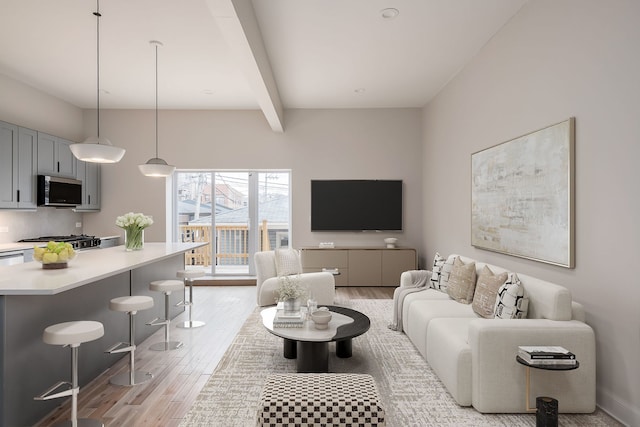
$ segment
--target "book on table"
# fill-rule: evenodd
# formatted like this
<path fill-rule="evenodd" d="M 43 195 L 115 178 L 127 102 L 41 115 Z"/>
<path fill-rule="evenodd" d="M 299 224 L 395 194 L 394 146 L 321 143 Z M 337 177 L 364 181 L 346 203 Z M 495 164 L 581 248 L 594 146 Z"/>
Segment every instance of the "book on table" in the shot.
<path fill-rule="evenodd" d="M 576 355 L 560 346 L 520 346 L 518 349 L 518 356 L 530 364 L 551 365 L 576 365 Z"/>
<path fill-rule="evenodd" d="M 283 309 L 278 307 L 273 322 L 273 327 L 302 327 L 304 323 L 304 319 L 302 314 L 300 311 L 294 312 L 288 312 Z"/>

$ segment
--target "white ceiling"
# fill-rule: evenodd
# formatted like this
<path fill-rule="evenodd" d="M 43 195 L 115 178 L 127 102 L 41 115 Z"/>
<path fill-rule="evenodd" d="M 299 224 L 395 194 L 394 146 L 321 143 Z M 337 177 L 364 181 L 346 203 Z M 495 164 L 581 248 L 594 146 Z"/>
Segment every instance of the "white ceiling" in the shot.
<path fill-rule="evenodd" d="M 158 49 L 159 107 L 165 109 L 259 109 L 271 108 L 273 117 L 283 108 L 353 108 L 422 107 L 453 77 L 522 6 L 527 0 L 127 0 L 103 0 L 100 4 L 100 68 L 100 108 L 153 108 L 155 104 L 155 51 L 148 41 L 159 40 L 165 45 Z M 0 72 L 82 108 L 96 108 L 96 24 L 94 0 L 0 0 Z M 394 20 L 381 18 L 381 9 L 395 7 L 400 13 Z"/>

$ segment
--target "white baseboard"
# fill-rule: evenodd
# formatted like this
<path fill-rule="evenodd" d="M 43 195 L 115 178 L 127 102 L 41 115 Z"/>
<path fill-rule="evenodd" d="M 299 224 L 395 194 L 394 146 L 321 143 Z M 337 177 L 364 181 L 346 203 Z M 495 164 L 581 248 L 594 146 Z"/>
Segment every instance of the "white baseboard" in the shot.
<path fill-rule="evenodd" d="M 627 402 L 623 402 L 606 390 L 599 389 L 596 391 L 597 399 L 597 406 L 611 416 L 621 423 L 627 426 L 640 426 L 640 407 L 635 407 Z"/>

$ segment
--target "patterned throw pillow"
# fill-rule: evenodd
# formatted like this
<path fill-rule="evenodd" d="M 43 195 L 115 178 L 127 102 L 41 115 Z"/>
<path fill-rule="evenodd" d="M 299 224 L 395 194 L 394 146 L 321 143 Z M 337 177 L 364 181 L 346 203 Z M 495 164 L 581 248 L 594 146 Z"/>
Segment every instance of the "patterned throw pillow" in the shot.
<path fill-rule="evenodd" d="M 433 263 L 432 274 L 430 281 L 432 282 L 430 287 L 436 289 L 440 289 L 440 283 L 442 268 L 445 263 L 446 259 L 436 252 Z"/>
<path fill-rule="evenodd" d="M 495 318 L 508 319 L 521 319 L 526 318 L 528 307 L 528 300 L 523 286 L 515 273 L 510 273 L 506 282 L 499 288 L 496 300 L 494 315 Z"/>
<path fill-rule="evenodd" d="M 458 256 L 456 257 L 449 277 L 447 291 L 451 298 L 463 304 L 470 304 L 472 301 L 474 293 L 476 281 L 476 272 L 475 261 L 465 265 Z"/>
<path fill-rule="evenodd" d="M 298 250 L 292 249 L 276 249 L 275 254 L 276 268 L 277 276 L 284 276 L 298 274 L 302 273 L 300 254 Z"/>
<path fill-rule="evenodd" d="M 485 265 L 482 270 L 478 278 L 472 304 L 473 311 L 484 318 L 493 318 L 494 314 L 498 289 L 504 284 L 508 277 L 507 271 L 497 275 L 494 274 L 489 267 Z"/>

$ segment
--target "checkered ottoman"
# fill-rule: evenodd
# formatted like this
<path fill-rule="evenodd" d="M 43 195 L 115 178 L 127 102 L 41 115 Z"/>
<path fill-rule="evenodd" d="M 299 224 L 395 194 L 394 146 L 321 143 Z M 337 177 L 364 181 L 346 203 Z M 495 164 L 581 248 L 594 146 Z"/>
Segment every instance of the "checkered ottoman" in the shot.
<path fill-rule="evenodd" d="M 297 374 L 275 374 L 268 377 L 261 395 L 258 413 L 258 426 L 278 427 L 293 426 L 303 427 L 308 426 L 385 426 L 385 413 L 380 401 L 373 378 L 368 374 Z"/>

